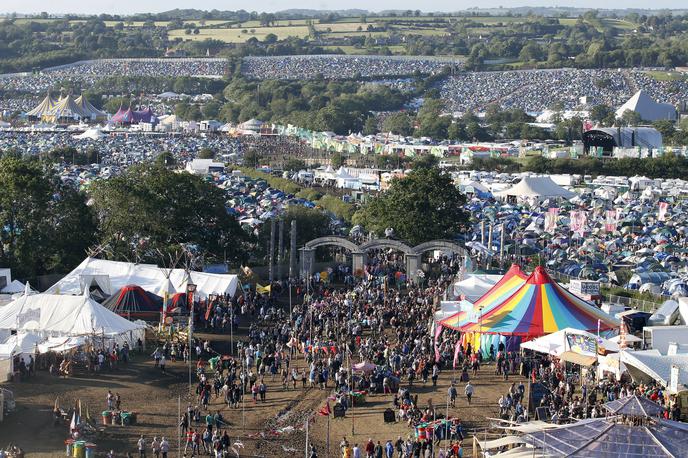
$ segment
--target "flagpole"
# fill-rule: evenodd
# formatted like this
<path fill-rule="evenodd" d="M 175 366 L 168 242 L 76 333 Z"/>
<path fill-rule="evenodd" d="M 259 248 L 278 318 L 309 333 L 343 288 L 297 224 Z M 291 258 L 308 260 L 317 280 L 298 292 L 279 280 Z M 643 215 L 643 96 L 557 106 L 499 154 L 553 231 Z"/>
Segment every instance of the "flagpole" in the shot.
<path fill-rule="evenodd" d="M 181 455 L 181 422 L 179 422 L 178 425 L 178 435 L 177 433 L 178 439 L 178 457 L 182 456 Z M 181 419 L 181 396 L 179 393 L 178 398 L 178 418 Z"/>
<path fill-rule="evenodd" d="M 305 450 L 305 458 L 308 458 L 308 454 L 309 434 L 309 420 L 310 419 L 306 418 L 306 431 Z"/>
<path fill-rule="evenodd" d="M 330 416 L 328 411 L 327 428 L 327 439 L 326 448 L 327 452 L 326 456 L 329 458 L 330 454 Z"/>

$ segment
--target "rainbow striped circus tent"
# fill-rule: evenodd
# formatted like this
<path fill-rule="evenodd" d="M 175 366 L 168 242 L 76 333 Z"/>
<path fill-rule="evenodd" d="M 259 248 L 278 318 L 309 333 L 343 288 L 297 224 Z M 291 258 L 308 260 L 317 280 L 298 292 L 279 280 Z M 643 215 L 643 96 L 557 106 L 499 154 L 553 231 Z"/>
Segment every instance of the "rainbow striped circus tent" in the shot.
<path fill-rule="evenodd" d="M 495 334 L 506 336 L 517 336 L 529 339 L 553 333 L 566 328 L 570 328 L 592 332 L 613 330 L 621 325 L 619 321 L 596 307 L 571 293 L 554 281 L 542 267 L 538 266 L 521 287 L 499 305 L 482 313 L 479 322 L 471 322 L 461 326 L 460 330 L 464 333 Z"/>
<path fill-rule="evenodd" d="M 514 264 L 497 283 L 473 304 L 472 310 L 464 307 L 456 313 L 440 321 L 441 326 L 455 330 L 461 330 L 461 327 L 469 323 L 479 321 L 481 312 L 483 315 L 497 306 L 507 299 L 524 284 L 527 277 L 522 271 L 518 265 Z"/>

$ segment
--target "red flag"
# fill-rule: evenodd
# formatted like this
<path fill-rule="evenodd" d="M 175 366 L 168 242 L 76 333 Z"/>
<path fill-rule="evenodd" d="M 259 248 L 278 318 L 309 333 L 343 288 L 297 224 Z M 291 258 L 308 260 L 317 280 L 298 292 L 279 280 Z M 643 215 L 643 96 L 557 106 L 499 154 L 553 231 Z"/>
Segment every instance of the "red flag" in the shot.
<path fill-rule="evenodd" d="M 208 303 L 205 315 L 205 320 L 208 321 L 209 319 L 212 308 L 212 302 L 208 301 Z"/>
<path fill-rule="evenodd" d="M 330 404 L 329 406 L 329 401 L 328 401 L 325 406 L 320 409 L 318 413 L 321 416 L 329 416 L 331 413 Z"/>

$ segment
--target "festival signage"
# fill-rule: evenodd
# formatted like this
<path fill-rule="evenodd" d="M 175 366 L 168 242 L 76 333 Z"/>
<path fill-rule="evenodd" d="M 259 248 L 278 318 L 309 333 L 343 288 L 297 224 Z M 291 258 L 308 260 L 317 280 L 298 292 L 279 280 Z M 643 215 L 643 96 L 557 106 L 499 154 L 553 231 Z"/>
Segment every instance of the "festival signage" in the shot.
<path fill-rule="evenodd" d="M 600 296 L 600 282 L 596 281 L 584 280 L 580 280 L 574 279 L 570 281 L 569 291 L 574 294 L 584 299 L 588 300 L 592 300 Z"/>
<path fill-rule="evenodd" d="M 576 334 L 566 334 L 567 342 L 569 350 L 575 353 L 585 355 L 597 355 L 597 342 L 595 338 L 586 335 Z"/>

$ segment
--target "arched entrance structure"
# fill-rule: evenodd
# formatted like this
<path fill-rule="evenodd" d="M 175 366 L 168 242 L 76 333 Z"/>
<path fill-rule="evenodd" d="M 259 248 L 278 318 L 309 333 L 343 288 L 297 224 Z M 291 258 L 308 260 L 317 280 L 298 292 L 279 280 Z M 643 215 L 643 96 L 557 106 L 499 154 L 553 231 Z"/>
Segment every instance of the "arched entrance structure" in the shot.
<path fill-rule="evenodd" d="M 312 274 L 315 261 L 315 249 L 322 246 L 336 246 L 344 248 L 351 252 L 352 257 L 353 271 L 363 268 L 365 263 L 364 252 L 353 242 L 345 237 L 337 236 L 326 236 L 314 239 L 306 243 L 304 247 L 300 250 L 301 254 L 302 270 L 303 274 Z"/>
<path fill-rule="evenodd" d="M 421 257 L 427 251 L 436 250 L 449 251 L 457 254 L 468 255 L 468 251 L 461 245 L 449 240 L 434 240 L 412 247 L 402 241 L 390 239 L 374 239 L 359 245 L 344 237 L 338 236 L 325 236 L 309 241 L 301 250 L 302 275 L 312 274 L 315 260 L 315 249 L 322 246 L 337 246 L 347 249 L 352 254 L 352 268 L 354 272 L 364 267 L 366 254 L 369 250 L 390 248 L 403 252 L 405 257 L 406 271 L 409 279 L 416 281 Z"/>

